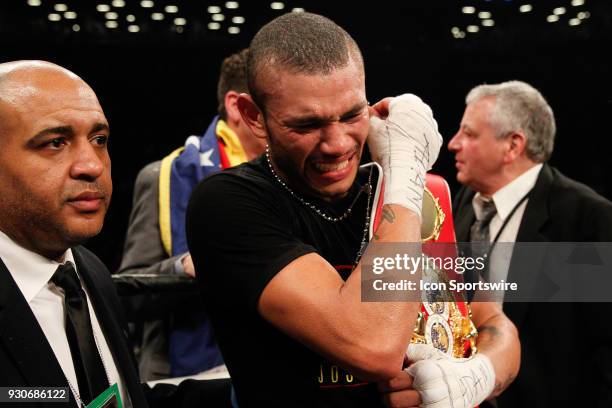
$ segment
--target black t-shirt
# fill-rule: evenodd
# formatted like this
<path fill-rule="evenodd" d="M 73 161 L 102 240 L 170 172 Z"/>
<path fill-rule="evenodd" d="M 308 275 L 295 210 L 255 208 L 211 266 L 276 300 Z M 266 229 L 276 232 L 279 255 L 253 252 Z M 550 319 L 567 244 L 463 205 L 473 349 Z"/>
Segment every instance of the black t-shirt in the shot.
<path fill-rule="evenodd" d="M 264 155 L 256 160 L 208 177 L 192 193 L 187 216 L 187 232 L 189 248 L 198 273 L 198 281 L 225 361 L 230 373 L 240 407 L 374 407 L 383 405 L 375 384 L 366 384 L 272 326 L 259 315 L 257 308 L 260 295 L 267 284 L 281 269 L 300 256 L 314 252 L 320 255 L 336 268 L 344 280 L 349 276 L 363 237 L 368 193 L 362 192 L 361 183 L 366 182 L 370 171 L 362 171 L 347 196 L 338 202 L 330 204 L 312 197 L 303 197 L 328 214 L 340 216 L 358 196 L 349 218 L 337 223 L 328 221 L 290 195 L 271 173 Z"/>

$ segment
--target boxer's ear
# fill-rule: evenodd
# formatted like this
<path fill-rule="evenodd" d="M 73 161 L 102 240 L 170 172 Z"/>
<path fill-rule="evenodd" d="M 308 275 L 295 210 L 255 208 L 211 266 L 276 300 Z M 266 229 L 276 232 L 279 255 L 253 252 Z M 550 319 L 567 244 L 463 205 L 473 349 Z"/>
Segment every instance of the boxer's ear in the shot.
<path fill-rule="evenodd" d="M 237 103 L 237 107 L 243 120 L 257 138 L 266 138 L 267 133 L 263 114 L 257 105 L 249 94 L 243 93 L 238 96 Z"/>

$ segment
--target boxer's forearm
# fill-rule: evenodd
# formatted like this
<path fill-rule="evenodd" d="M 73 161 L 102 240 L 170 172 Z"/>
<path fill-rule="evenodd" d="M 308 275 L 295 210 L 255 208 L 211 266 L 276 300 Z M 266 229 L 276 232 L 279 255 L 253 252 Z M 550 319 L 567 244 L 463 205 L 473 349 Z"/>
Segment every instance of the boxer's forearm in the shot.
<path fill-rule="evenodd" d="M 495 387 L 490 397 L 495 397 L 502 393 L 513 381 L 518 373 L 520 365 L 520 344 L 517 331 L 514 325 L 502 312 L 489 317 L 485 321 L 477 323 L 479 333 L 477 342 L 478 352 L 488 356 L 494 368 L 496 380 L 495 381 Z"/>

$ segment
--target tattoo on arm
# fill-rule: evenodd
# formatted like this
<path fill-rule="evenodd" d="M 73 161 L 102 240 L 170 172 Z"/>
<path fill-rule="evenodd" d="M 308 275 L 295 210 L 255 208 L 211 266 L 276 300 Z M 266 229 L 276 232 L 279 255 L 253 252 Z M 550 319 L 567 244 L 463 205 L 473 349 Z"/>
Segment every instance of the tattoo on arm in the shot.
<path fill-rule="evenodd" d="M 388 223 L 394 223 L 396 217 L 395 213 L 392 208 L 387 205 L 384 205 L 382 211 L 382 218 L 381 223 L 386 221 Z M 379 240 L 380 236 L 377 233 L 373 234 L 373 240 Z"/>

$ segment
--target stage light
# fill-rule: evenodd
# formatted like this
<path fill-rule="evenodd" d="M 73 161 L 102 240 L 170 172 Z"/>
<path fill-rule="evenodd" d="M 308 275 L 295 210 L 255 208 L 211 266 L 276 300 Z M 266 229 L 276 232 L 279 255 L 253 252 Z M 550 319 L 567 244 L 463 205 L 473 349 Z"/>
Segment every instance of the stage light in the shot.
<path fill-rule="evenodd" d="M 296 7 L 292 9 L 292 12 L 296 13 L 300 13 L 305 11 L 304 8 L 303 8 Z"/>
<path fill-rule="evenodd" d="M 495 25 L 494 20 L 490 19 L 486 19 L 482 21 L 482 25 L 486 27 L 491 27 Z"/>
<path fill-rule="evenodd" d="M 39 0 L 28 0 L 27 3 L 30 6 L 36 7 L 41 5 L 41 1 Z"/>
<path fill-rule="evenodd" d="M 212 16 L 212 20 L 215 21 L 220 22 L 225 20 L 225 16 L 222 14 L 213 14 Z"/>
<path fill-rule="evenodd" d="M 125 2 L 122 0 L 113 0 L 111 4 L 112 6 L 117 8 L 121 8 L 125 6 Z"/>
<path fill-rule="evenodd" d="M 118 27 L 118 23 L 116 21 L 111 20 L 107 21 L 106 20 L 105 26 L 110 29 L 114 29 Z"/>
<path fill-rule="evenodd" d="M 59 4 L 55 4 L 54 7 L 55 11 L 62 12 L 67 11 L 68 9 L 67 5 L 62 3 L 57 3 Z"/>
<path fill-rule="evenodd" d="M 128 27 L 128 31 L 132 33 L 136 33 L 140 31 L 140 27 L 137 25 L 129 25 Z"/>
<path fill-rule="evenodd" d="M 166 13 L 171 13 L 169 14 L 177 13 L 178 11 L 178 7 L 175 5 L 167 5 L 165 8 Z"/>
<path fill-rule="evenodd" d="M 49 22 L 50 21 L 56 22 L 61 20 L 61 16 L 58 14 L 56 13 L 52 13 L 48 15 Z"/>
<path fill-rule="evenodd" d="M 236 1 L 229 1 L 225 3 L 225 7 L 228 9 L 237 9 L 239 7 L 239 3 Z"/>
<path fill-rule="evenodd" d="M 72 20 L 77 18 L 77 13 L 72 11 L 68 11 L 64 13 L 64 17 L 65 19 Z"/>
<path fill-rule="evenodd" d="M 576 26 L 580 24 L 581 22 L 582 21 L 578 18 L 573 18 L 569 20 L 568 24 L 571 26 Z"/>
<path fill-rule="evenodd" d="M 208 23 L 208 29 L 212 30 L 216 30 L 220 29 L 220 24 L 216 22 L 212 22 Z"/>
<path fill-rule="evenodd" d="M 79 32 L 80 31 L 80 27 L 79 24 L 75 24 L 72 26 L 72 30 L 76 32 Z"/>
<path fill-rule="evenodd" d="M 572 0 L 571 3 L 571 5 L 577 7 L 575 6 L 580 6 L 584 5 L 584 0 Z"/>
<path fill-rule="evenodd" d="M 187 22 L 185 18 L 175 18 L 174 20 L 174 24 L 178 26 L 182 26 L 186 25 L 186 21 Z"/>
<path fill-rule="evenodd" d="M 240 33 L 240 29 L 239 27 L 231 26 L 228 29 L 228 33 L 232 34 L 236 34 Z"/>
<path fill-rule="evenodd" d="M 272 2 L 270 5 L 271 9 L 276 10 L 280 10 L 284 9 L 285 5 L 283 2 Z"/>
<path fill-rule="evenodd" d="M 478 13 L 478 17 L 482 19 L 490 19 L 491 17 L 491 13 L 487 11 L 482 11 Z"/>
<path fill-rule="evenodd" d="M 476 10 L 474 7 L 470 6 L 465 6 L 462 8 L 462 12 L 465 14 L 474 14 Z"/>
<path fill-rule="evenodd" d="M 164 19 L 164 14 L 162 13 L 152 13 L 151 18 L 155 21 L 160 21 Z"/>
<path fill-rule="evenodd" d="M 142 0 L 140 3 L 141 7 L 146 8 L 150 8 L 154 7 L 154 2 L 151 0 Z"/>
<path fill-rule="evenodd" d="M 525 5 L 521 5 L 519 9 L 520 12 L 523 13 L 531 12 L 533 8 L 531 4 L 523 4 Z"/>
<path fill-rule="evenodd" d="M 232 23 L 237 24 L 243 24 L 245 22 L 245 18 L 241 16 L 234 16 L 232 19 Z"/>
<path fill-rule="evenodd" d="M 553 10 L 553 14 L 558 15 L 562 15 L 566 13 L 566 9 L 563 7 L 558 7 L 554 9 Z"/>
<path fill-rule="evenodd" d="M 471 33 L 477 33 L 479 31 L 479 27 L 475 25 L 471 25 L 467 27 L 467 31 Z"/>
<path fill-rule="evenodd" d="M 221 12 L 221 8 L 217 6 L 209 6 L 207 9 L 208 13 L 213 14 L 219 13 Z"/>
<path fill-rule="evenodd" d="M 115 12 L 109 12 L 105 13 L 105 18 L 108 20 L 116 20 L 118 18 L 118 14 Z"/>
<path fill-rule="evenodd" d="M 134 15 L 130 14 L 126 16 L 126 20 L 129 22 L 134 22 L 136 19 Z"/>
<path fill-rule="evenodd" d="M 99 4 L 96 6 L 96 10 L 99 12 L 104 13 L 110 11 L 110 6 L 106 4 Z"/>
<path fill-rule="evenodd" d="M 556 15 L 551 15 L 547 16 L 547 22 L 552 23 L 557 22 L 559 19 L 560 18 Z"/>

